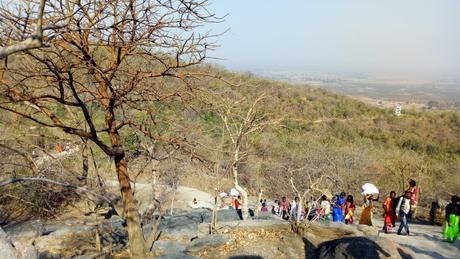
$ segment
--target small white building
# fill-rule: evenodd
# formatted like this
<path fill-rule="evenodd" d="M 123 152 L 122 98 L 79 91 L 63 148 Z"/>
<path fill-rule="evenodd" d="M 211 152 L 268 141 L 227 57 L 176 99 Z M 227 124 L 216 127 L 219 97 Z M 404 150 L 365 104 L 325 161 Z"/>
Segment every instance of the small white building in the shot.
<path fill-rule="evenodd" d="M 400 103 L 397 103 L 395 106 L 394 113 L 396 116 L 400 116 L 401 114 L 402 107 Z"/>

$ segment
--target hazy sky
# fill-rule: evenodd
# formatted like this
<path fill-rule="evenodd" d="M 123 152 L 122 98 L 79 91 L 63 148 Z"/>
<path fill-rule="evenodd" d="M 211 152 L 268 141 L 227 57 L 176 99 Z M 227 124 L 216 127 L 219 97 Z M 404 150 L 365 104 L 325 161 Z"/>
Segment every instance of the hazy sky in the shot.
<path fill-rule="evenodd" d="M 293 70 L 297 71 L 310 70 L 322 72 L 342 72 L 365 73 L 380 75 L 395 75 L 399 77 L 434 79 L 446 77 L 460 78 L 460 0 L 454 0 L 310 0 L 214 0 L 209 8 L 219 15 L 228 14 L 225 22 L 217 26 L 213 25 L 214 31 L 230 28 L 229 32 L 219 39 L 221 47 L 212 55 L 226 60 L 216 62 L 232 69 L 257 71 L 261 69 L 276 70 Z"/>

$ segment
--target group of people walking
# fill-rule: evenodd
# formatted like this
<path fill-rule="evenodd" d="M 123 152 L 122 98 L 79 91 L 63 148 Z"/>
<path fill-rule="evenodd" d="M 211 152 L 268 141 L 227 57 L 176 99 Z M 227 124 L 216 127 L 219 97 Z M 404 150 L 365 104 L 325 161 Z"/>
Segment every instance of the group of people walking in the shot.
<path fill-rule="evenodd" d="M 286 220 L 291 219 L 295 220 L 299 219 L 301 221 L 308 217 L 308 220 L 317 219 L 340 221 L 350 224 L 353 222 L 353 214 L 356 207 L 352 195 L 347 196 L 344 192 L 329 200 L 325 194 L 321 197 L 320 201 L 315 201 L 312 196 L 305 204 L 301 204 L 299 197 L 295 197 L 291 202 L 284 196 L 280 199 L 275 200 L 272 206 L 272 213 Z"/>
<path fill-rule="evenodd" d="M 403 196 L 397 198 L 395 192 L 391 191 L 389 196 L 385 199 L 383 204 L 384 214 L 384 221 L 383 232 L 387 233 L 391 232 L 396 225 L 396 220 L 399 215 L 401 223 L 397 232 L 401 236 L 403 229 L 406 235 L 410 235 L 410 232 L 408 222 L 408 218 L 412 217 L 411 211 L 414 212 L 413 207 L 411 207 L 413 203 L 412 198 L 412 192 L 406 190 Z"/>
<path fill-rule="evenodd" d="M 399 215 L 401 223 L 397 232 L 400 235 L 404 229 L 406 235 L 410 234 L 408 222 L 408 218 L 416 216 L 415 215 L 419 191 L 415 181 L 411 179 L 409 182 L 409 189 L 405 191 L 403 195 L 399 197 L 396 197 L 396 191 L 391 191 L 389 196 L 385 198 L 383 203 L 384 215 L 384 222 L 383 231 L 388 234 L 396 225 L 396 221 Z M 346 195 L 343 191 L 340 195 L 336 195 L 332 200 L 332 217 L 333 221 L 343 222 L 347 224 L 353 224 L 353 217 L 356 207 L 352 195 L 348 195 L 346 199 Z M 373 222 L 372 223 L 374 203 L 380 199 L 379 194 L 363 194 L 363 201 L 359 224 L 362 224 L 372 226 Z"/>
<path fill-rule="evenodd" d="M 277 199 L 273 202 L 271 210 L 273 214 L 278 216 L 286 220 L 292 219 L 297 220 L 299 216 L 302 221 L 305 215 L 302 206 L 299 201 L 300 201 L 299 197 L 295 197 L 291 203 L 284 195 L 281 199 Z M 301 213 L 302 214 L 298 215 L 298 209 L 300 205 L 300 209 Z"/>
<path fill-rule="evenodd" d="M 271 206 L 271 213 L 287 220 L 312 220 L 316 219 L 329 220 L 336 222 L 342 222 L 346 224 L 353 224 L 355 213 L 357 206 L 352 195 L 342 192 L 332 197 L 324 195 L 318 200 L 314 200 L 312 196 L 308 201 L 301 204 L 297 196 L 291 202 L 284 196 L 280 199 L 276 199 Z M 384 233 L 391 233 L 396 226 L 396 222 L 399 217 L 400 224 L 397 230 L 397 235 L 410 235 L 409 220 L 415 218 L 419 193 L 419 188 L 415 180 L 409 180 L 409 188 L 404 191 L 402 195 L 397 196 L 395 191 L 391 191 L 387 197 L 383 201 L 382 206 L 383 210 L 384 224 L 382 229 Z M 451 203 L 446 207 L 445 218 L 445 223 L 443 227 L 443 236 L 448 242 L 453 242 L 460 237 L 460 198 L 457 196 L 452 196 Z M 372 226 L 373 211 L 375 202 L 380 199 L 379 194 L 363 194 L 363 202 L 361 208 L 361 214 L 359 220 L 359 224 Z M 266 200 L 261 200 L 260 210 L 263 212 L 268 212 L 267 204 Z"/>

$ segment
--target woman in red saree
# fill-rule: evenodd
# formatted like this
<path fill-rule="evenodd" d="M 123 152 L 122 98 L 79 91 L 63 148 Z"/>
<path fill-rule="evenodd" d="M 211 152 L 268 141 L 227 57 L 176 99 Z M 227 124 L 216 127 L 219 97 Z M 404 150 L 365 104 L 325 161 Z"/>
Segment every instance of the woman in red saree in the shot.
<path fill-rule="evenodd" d="M 390 196 L 385 199 L 383 204 L 384 214 L 384 225 L 383 229 L 385 233 L 386 233 L 390 232 L 395 225 L 396 219 L 397 217 L 394 204 L 395 204 L 395 192 L 391 190 L 390 195 Z"/>

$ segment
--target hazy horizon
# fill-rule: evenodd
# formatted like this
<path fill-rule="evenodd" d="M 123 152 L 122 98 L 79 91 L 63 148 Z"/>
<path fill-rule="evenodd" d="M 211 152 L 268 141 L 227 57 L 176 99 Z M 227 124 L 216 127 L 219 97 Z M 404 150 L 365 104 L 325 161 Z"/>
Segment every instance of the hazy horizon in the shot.
<path fill-rule="evenodd" d="M 213 31 L 222 31 L 228 28 L 231 30 L 219 38 L 220 47 L 210 55 L 223 60 L 210 60 L 233 70 L 246 71 L 276 71 L 280 70 L 297 72 L 310 71 L 329 73 L 361 74 L 406 79 L 435 80 L 451 79 L 460 80 L 460 35 L 458 31 L 460 24 L 460 1 L 448 0 L 367 1 L 363 0 L 337 1 L 317 1 L 293 0 L 289 1 L 261 0 L 244 1 L 240 0 L 231 1 L 214 1 L 209 8 L 219 15 L 228 14 L 224 23 L 213 25 Z"/>

